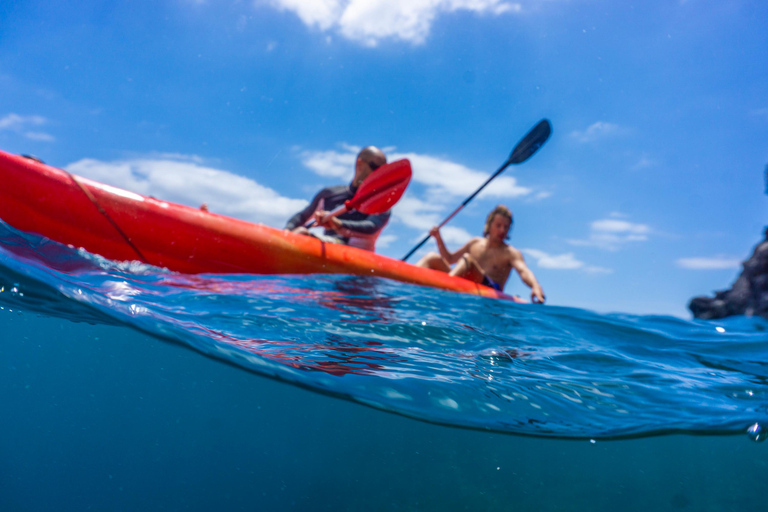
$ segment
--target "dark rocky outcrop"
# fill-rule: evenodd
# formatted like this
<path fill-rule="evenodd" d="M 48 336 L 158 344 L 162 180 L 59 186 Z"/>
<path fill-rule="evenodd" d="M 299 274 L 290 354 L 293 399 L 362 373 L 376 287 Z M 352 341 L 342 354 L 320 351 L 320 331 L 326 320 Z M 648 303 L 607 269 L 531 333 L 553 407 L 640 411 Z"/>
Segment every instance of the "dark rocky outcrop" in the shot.
<path fill-rule="evenodd" d="M 765 239 L 756 246 L 751 257 L 743 263 L 743 270 L 730 289 L 716 292 L 714 297 L 695 297 L 689 302 L 688 307 L 696 318 L 705 319 L 716 319 L 734 315 L 762 316 L 768 318 L 768 227 L 764 232 Z"/>

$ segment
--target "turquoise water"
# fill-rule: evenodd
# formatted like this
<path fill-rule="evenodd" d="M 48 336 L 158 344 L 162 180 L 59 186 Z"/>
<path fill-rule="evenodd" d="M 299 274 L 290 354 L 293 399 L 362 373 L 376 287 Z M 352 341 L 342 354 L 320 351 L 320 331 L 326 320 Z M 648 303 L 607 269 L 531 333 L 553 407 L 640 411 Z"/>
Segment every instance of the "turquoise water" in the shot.
<path fill-rule="evenodd" d="M 768 463 L 767 444 L 756 443 L 755 426 L 768 424 L 768 322 L 744 317 L 716 323 L 657 317 L 598 314 L 573 308 L 524 306 L 373 279 L 348 277 L 184 276 L 136 264 L 119 264 L 0 226 L 0 397 L 2 404 L 0 447 L 0 510 L 761 510 L 764 506 L 762 486 Z"/>

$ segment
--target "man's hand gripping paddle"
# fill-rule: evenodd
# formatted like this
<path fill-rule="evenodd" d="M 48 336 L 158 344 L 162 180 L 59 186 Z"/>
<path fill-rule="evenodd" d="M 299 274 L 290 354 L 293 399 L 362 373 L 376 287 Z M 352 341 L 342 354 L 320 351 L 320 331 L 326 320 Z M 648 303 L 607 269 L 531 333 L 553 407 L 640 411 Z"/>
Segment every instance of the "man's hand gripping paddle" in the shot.
<path fill-rule="evenodd" d="M 551 133 L 551 125 L 548 120 L 543 119 L 518 143 L 505 163 L 492 175 L 452 213 L 437 227 L 441 228 L 446 224 L 484 188 L 510 165 L 523 163 L 532 156 L 547 140 Z M 406 261 L 415 252 L 427 242 L 431 235 L 428 234 L 407 254 L 401 260 Z"/>
<path fill-rule="evenodd" d="M 411 164 L 406 158 L 382 166 L 368 176 L 358 188 L 353 198 L 347 200 L 344 204 L 328 214 L 325 219 L 333 218 L 354 209 L 366 214 L 379 214 L 389 210 L 399 201 L 410 181 L 412 174 Z M 314 220 L 307 222 L 306 227 L 310 227 L 314 224 Z"/>

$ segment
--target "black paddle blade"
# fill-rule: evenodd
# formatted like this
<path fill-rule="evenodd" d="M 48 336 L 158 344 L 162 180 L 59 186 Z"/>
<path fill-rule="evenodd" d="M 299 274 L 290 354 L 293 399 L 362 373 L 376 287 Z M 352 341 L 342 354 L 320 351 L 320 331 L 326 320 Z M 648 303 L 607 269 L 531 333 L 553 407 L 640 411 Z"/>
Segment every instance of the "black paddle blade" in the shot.
<path fill-rule="evenodd" d="M 506 163 L 513 164 L 518 164 L 523 162 L 530 158 L 548 139 L 551 133 L 551 124 L 547 119 L 543 119 L 517 144 Z"/>

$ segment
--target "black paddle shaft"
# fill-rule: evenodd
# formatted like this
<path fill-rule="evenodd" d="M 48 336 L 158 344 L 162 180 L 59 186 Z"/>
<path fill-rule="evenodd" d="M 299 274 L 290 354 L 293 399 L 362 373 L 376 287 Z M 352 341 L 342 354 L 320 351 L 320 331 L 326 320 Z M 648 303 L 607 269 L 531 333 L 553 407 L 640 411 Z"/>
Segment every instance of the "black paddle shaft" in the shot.
<path fill-rule="evenodd" d="M 442 228 L 446 224 L 462 209 L 473 199 L 494 179 L 506 169 L 509 165 L 522 163 L 531 157 L 548 139 L 551 133 L 551 124 L 547 119 L 543 119 L 519 142 L 505 163 L 494 173 L 453 212 L 444 220 L 439 224 L 438 228 Z M 402 261 L 407 261 L 407 259 L 427 242 L 431 235 L 427 234 L 417 245 L 402 258 Z"/>

